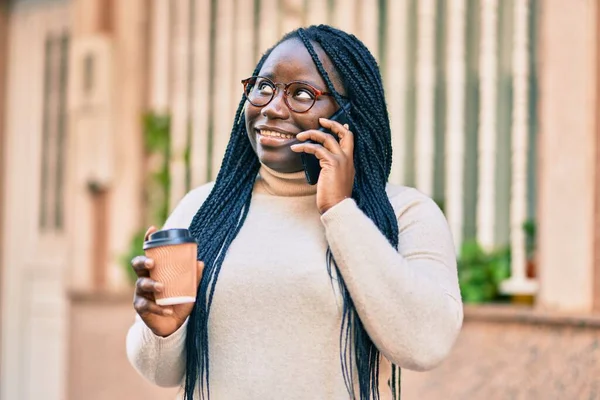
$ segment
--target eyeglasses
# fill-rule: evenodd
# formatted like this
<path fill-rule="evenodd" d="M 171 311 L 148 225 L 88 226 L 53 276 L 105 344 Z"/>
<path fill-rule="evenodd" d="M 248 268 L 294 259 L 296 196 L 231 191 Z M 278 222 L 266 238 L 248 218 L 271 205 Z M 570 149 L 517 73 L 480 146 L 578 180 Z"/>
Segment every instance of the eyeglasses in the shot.
<path fill-rule="evenodd" d="M 242 80 L 244 87 L 244 94 L 247 100 L 255 107 L 264 107 L 272 101 L 277 91 L 277 86 L 282 86 L 284 91 L 284 102 L 290 110 L 300 114 L 309 111 L 314 105 L 319 96 L 333 96 L 332 93 L 322 91 L 304 82 L 298 81 L 294 81 L 286 84 L 280 83 L 276 83 L 266 77 L 255 76 Z"/>

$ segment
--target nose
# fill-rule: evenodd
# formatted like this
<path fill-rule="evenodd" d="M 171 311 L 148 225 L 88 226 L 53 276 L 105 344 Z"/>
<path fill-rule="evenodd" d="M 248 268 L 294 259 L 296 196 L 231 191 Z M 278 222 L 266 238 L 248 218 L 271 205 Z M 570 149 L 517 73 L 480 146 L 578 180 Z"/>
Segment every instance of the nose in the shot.
<path fill-rule="evenodd" d="M 261 109 L 261 114 L 270 119 L 287 119 L 289 116 L 289 109 L 285 103 L 284 96 L 284 89 L 278 88 L 273 99 L 266 105 Z"/>

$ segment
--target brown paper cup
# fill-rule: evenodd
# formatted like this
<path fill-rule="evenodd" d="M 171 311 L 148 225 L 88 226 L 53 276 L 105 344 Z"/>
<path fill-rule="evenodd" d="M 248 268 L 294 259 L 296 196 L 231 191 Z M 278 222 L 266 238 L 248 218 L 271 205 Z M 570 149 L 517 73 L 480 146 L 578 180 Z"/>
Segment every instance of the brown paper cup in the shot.
<path fill-rule="evenodd" d="M 197 247 L 196 243 L 180 243 L 176 244 L 166 244 L 145 248 L 145 256 L 154 260 L 154 267 L 150 271 L 150 278 L 164 285 L 164 290 L 160 293 L 155 295 L 155 300 L 158 305 L 171 305 L 195 302 L 196 297 L 197 267 Z"/>

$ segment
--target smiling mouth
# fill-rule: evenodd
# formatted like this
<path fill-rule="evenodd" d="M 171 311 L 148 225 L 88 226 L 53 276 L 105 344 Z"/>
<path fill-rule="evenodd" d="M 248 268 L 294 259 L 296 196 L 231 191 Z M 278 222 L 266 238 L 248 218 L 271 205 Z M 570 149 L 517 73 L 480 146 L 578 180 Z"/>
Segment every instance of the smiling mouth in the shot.
<path fill-rule="evenodd" d="M 296 135 L 281 133 L 276 131 L 264 130 L 257 130 L 257 133 L 261 135 L 261 136 L 278 138 L 285 139 L 294 139 Z"/>

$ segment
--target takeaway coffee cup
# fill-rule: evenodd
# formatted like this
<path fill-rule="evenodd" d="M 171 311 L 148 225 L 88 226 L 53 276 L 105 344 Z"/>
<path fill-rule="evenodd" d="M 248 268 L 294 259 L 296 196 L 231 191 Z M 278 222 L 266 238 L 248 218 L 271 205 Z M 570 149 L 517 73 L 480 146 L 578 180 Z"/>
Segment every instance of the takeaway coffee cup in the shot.
<path fill-rule="evenodd" d="M 152 233 L 144 243 L 143 247 L 146 257 L 153 259 L 155 264 L 150 271 L 150 278 L 165 285 L 164 290 L 154 296 L 158 305 L 171 305 L 195 302 L 196 294 L 197 252 L 197 243 L 187 229 L 167 229 Z"/>

